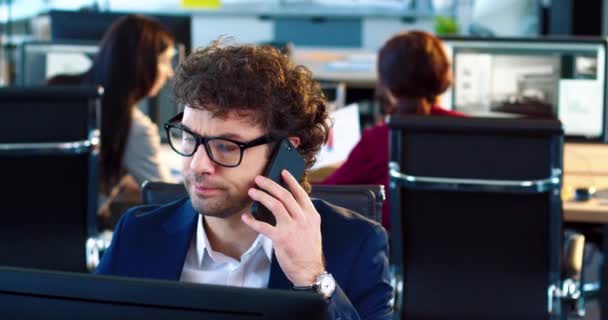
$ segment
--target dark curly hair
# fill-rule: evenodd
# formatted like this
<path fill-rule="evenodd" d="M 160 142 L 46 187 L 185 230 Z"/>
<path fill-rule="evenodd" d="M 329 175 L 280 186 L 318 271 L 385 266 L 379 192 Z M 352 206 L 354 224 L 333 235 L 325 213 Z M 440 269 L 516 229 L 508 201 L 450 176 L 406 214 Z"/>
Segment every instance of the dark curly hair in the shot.
<path fill-rule="evenodd" d="M 173 79 L 175 97 L 178 103 L 184 104 L 188 107 L 210 111 L 214 116 L 222 117 L 231 112 L 236 112 L 248 117 L 253 121 L 262 125 L 270 135 L 283 136 L 296 136 L 300 138 L 299 153 L 305 158 L 307 171 L 316 162 L 316 155 L 327 139 L 330 124 L 325 99 L 318 83 L 313 80 L 311 72 L 305 67 L 295 65 L 275 48 L 268 46 L 240 45 L 224 45 L 219 40 L 209 46 L 195 51 L 180 65 Z M 311 192 L 306 172 L 300 183 L 306 191 Z"/>

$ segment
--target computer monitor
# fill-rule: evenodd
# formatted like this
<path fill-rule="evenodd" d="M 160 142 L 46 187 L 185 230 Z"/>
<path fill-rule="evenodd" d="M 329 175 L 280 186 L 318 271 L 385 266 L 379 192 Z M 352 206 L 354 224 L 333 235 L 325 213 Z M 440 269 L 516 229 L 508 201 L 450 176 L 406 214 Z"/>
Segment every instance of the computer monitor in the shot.
<path fill-rule="evenodd" d="M 562 39 L 546 38 L 443 38 L 446 50 L 453 64 L 454 82 L 453 87 L 442 98 L 442 105 L 447 108 L 473 115 L 504 117 L 528 116 L 546 118 L 557 118 L 562 121 L 567 139 L 576 140 L 607 141 L 606 126 L 606 67 L 607 41 L 603 38 L 566 38 Z"/>
<path fill-rule="evenodd" d="M 43 84 L 48 79 L 59 74 L 81 74 L 87 71 L 92 65 L 99 48 L 98 42 L 79 40 L 63 40 L 61 41 L 41 41 L 25 42 L 21 45 L 18 64 L 17 84 L 24 86 L 34 86 Z M 138 103 L 138 107 L 159 125 L 177 113 L 179 108 L 172 96 L 171 86 L 169 81 L 160 91 L 156 97 L 148 98 Z M 174 49 L 176 53 L 172 62 L 174 70 L 184 58 L 185 47 L 179 42 Z M 159 130 L 162 140 L 166 141 L 164 130 Z"/>
<path fill-rule="evenodd" d="M 94 320 L 123 319 L 221 319 L 225 320 L 250 319 L 282 320 L 286 319 L 305 320 L 326 319 L 327 305 L 321 296 L 311 293 L 282 290 L 259 289 L 193 284 L 169 281 L 151 280 L 44 271 L 30 269 L 10 268 L 2 267 L 0 271 L 0 308 L 3 318 L 10 319 L 81 319 Z"/>
<path fill-rule="evenodd" d="M 92 66 L 94 58 L 99 49 L 97 43 L 93 41 L 63 41 L 59 42 L 37 41 L 32 42 L 25 42 L 21 45 L 18 64 L 19 68 L 16 79 L 18 85 L 39 85 L 43 84 L 45 80 L 60 74 L 80 74 L 85 72 Z"/>

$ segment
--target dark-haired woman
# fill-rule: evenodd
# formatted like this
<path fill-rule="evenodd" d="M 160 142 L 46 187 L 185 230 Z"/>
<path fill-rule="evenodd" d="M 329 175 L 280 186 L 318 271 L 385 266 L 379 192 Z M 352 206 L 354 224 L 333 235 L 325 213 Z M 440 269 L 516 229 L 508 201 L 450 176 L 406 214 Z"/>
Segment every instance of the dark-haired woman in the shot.
<path fill-rule="evenodd" d="M 155 20 L 139 15 L 129 15 L 120 18 L 113 23 L 106 32 L 100 44 L 100 49 L 94 60 L 92 67 L 84 74 L 73 76 L 56 76 L 46 82 L 51 85 L 88 84 L 100 85 L 104 87 L 101 112 L 100 181 L 100 190 L 103 195 L 115 194 L 123 189 L 136 187 L 146 180 L 172 181 L 169 171 L 162 163 L 160 157 L 160 138 L 157 126 L 143 113 L 136 106 L 137 102 L 147 97 L 155 96 L 173 74 L 172 59 L 175 53 L 173 35 L 161 24 Z"/>
<path fill-rule="evenodd" d="M 463 114 L 441 108 L 439 96 L 447 90 L 452 82 L 451 66 L 440 40 L 436 37 L 429 33 L 420 31 L 412 31 L 398 34 L 388 40 L 379 52 L 378 65 L 379 85 L 383 88 L 388 104 L 385 109 L 386 114 L 410 114 L 440 116 L 463 116 Z M 388 193 L 388 139 L 389 131 L 385 123 L 363 131 L 361 139 L 351 152 L 346 162 L 321 183 L 325 184 L 383 184 Z M 388 199 L 383 206 L 383 224 L 388 231 L 390 228 L 390 217 Z"/>

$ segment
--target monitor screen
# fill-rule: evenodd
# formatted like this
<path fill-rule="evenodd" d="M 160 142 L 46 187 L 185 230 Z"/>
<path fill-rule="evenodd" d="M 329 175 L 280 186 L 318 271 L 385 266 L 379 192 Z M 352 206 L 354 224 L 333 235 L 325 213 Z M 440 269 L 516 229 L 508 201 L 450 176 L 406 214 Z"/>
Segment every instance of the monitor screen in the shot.
<path fill-rule="evenodd" d="M 326 319 L 326 302 L 319 294 L 281 290 L 259 289 L 193 284 L 170 281 L 135 279 L 72 273 L 43 271 L 30 269 L 0 267 L 0 308 L 3 318 L 12 319 L 97 319 L 101 320 L 114 319 L 214 319 L 234 320 L 239 319 L 303 319 Z"/>
<path fill-rule="evenodd" d="M 94 41 L 46 41 L 24 42 L 21 47 L 19 66 L 19 71 L 17 75 L 17 85 L 34 86 L 44 84 L 45 80 L 58 75 L 73 75 L 85 73 L 92 65 L 99 48 L 98 43 Z M 156 97 L 145 99 L 138 103 L 138 107 L 159 125 L 180 111 L 172 95 L 171 85 L 168 81 Z M 175 55 L 172 62 L 174 70 L 185 57 L 185 46 L 179 42 L 175 48 Z M 166 141 L 164 129 L 158 131 L 163 141 Z"/>
<path fill-rule="evenodd" d="M 454 82 L 452 89 L 445 93 L 442 99 L 442 106 L 471 115 L 498 117 L 517 117 L 524 116 L 544 118 L 557 118 L 562 121 L 567 138 L 603 141 L 607 138 L 605 133 L 606 75 L 606 41 L 601 39 L 515 39 L 443 38 L 446 50 L 453 64 Z"/>
<path fill-rule="evenodd" d="M 17 84 L 22 85 L 41 85 L 47 79 L 60 74 L 67 74 L 71 75 L 84 73 L 92 66 L 94 57 L 98 50 L 98 45 L 94 42 L 26 42 L 22 44 L 19 65 L 19 71 L 17 74 Z"/>

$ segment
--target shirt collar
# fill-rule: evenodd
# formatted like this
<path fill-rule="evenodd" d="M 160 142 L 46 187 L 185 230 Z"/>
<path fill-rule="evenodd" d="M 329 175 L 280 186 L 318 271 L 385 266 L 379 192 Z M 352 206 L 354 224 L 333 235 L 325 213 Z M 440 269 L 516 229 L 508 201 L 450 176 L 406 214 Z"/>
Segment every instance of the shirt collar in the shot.
<path fill-rule="evenodd" d="M 197 226 L 196 237 L 196 245 L 197 261 L 200 266 L 206 250 L 208 254 L 214 261 L 217 260 L 214 256 L 213 251 L 209 242 L 205 229 L 203 225 L 203 215 L 199 214 Z M 272 254 L 273 248 L 272 241 L 267 237 L 259 233 L 255 240 L 247 251 L 243 255 L 243 256 L 247 255 L 251 253 L 255 250 L 257 250 L 257 247 L 261 245 L 265 255 L 269 261 L 272 261 Z"/>

